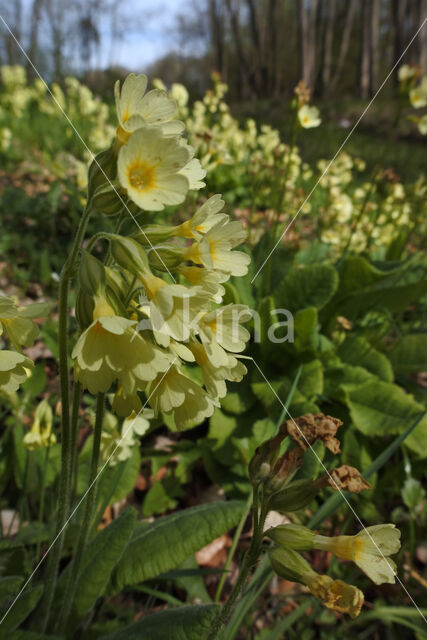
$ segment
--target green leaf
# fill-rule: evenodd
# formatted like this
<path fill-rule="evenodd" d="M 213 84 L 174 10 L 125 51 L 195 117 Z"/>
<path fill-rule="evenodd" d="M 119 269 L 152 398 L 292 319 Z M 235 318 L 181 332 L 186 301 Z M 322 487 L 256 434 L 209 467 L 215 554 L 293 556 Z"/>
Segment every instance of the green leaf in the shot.
<path fill-rule="evenodd" d="M 6 602 L 4 600 L 0 606 L 0 620 L 8 612 L 1 624 L 1 629 L 4 634 L 15 630 L 28 616 L 36 606 L 42 594 L 43 586 L 40 585 L 32 589 L 23 592 L 16 600 L 12 599 Z"/>
<path fill-rule="evenodd" d="M 242 514 L 244 507 L 244 503 L 240 501 L 231 501 L 227 502 L 215 502 L 187 509 L 159 519 L 150 526 L 137 527 L 112 577 L 112 584 L 115 591 L 120 591 L 124 586 L 139 583 L 157 576 L 179 566 L 192 554 L 236 525 Z"/>
<path fill-rule="evenodd" d="M 219 409 L 216 408 L 210 420 L 209 429 L 209 438 L 217 441 L 216 447 L 219 447 L 223 445 L 237 428 L 237 417 L 230 415 L 228 415 Z"/>
<path fill-rule="evenodd" d="M 219 605 L 191 605 L 164 611 L 147 616 L 142 620 L 117 632 L 100 637 L 100 640 L 201 640 L 207 637 L 210 630 L 212 621 L 220 609 Z"/>
<path fill-rule="evenodd" d="M 347 364 L 362 367 L 371 373 L 377 376 L 385 382 L 393 382 L 393 369 L 387 357 L 382 353 L 378 351 L 363 337 L 351 336 L 347 336 L 346 340 L 339 347 L 337 353 L 341 360 Z"/>
<path fill-rule="evenodd" d="M 292 312 L 311 307 L 322 308 L 331 299 L 338 287 L 338 274 L 335 268 L 328 264 L 317 264 L 308 264 L 303 268 L 292 268 L 279 286 L 275 296 L 277 306 L 285 308 Z"/>
<path fill-rule="evenodd" d="M 397 268 L 391 268 L 386 263 L 381 270 L 370 263 L 364 258 L 360 256 L 349 256 L 340 265 L 340 284 L 336 295 L 325 311 L 326 316 L 342 315 L 348 318 L 354 318 L 371 309 L 385 307 L 392 311 L 402 311 L 412 302 L 423 296 L 427 291 L 426 267 L 416 254 L 413 259 Z"/>
<path fill-rule="evenodd" d="M 311 307 L 296 312 L 294 318 L 294 346 L 298 352 L 315 351 L 317 350 L 319 344 L 318 325 L 318 317 L 317 308 Z"/>
<path fill-rule="evenodd" d="M 312 360 L 302 366 L 300 379 L 298 383 L 298 389 L 307 399 L 311 399 L 323 393 L 324 382 L 323 377 L 323 367 L 320 360 Z M 293 399 L 292 402 L 296 402 Z"/>
<path fill-rule="evenodd" d="M 130 458 L 116 464 L 107 466 L 102 473 L 97 486 L 97 499 L 98 503 L 103 505 L 104 510 L 109 505 L 118 502 L 124 498 L 134 489 L 138 477 L 141 461 L 139 446 L 133 446 Z M 78 493 L 82 494 L 88 485 L 91 447 L 91 442 L 86 441 L 85 447 L 79 459 Z"/>
<path fill-rule="evenodd" d="M 410 511 L 412 511 L 419 505 L 425 496 L 425 491 L 419 481 L 413 478 L 407 478 L 405 482 L 401 492 L 403 501 Z"/>
<path fill-rule="evenodd" d="M 95 602 L 103 593 L 109 581 L 111 573 L 122 555 L 129 541 L 136 523 L 136 511 L 132 508 L 127 508 L 119 517 L 106 527 L 90 542 L 83 556 L 81 570 L 76 592 L 76 596 L 73 605 L 73 616 L 78 620 L 92 607 Z"/>
<path fill-rule="evenodd" d="M 23 576 L 7 576 L 0 578 L 0 598 L 3 598 L 5 596 L 11 596 L 15 595 L 18 591 L 24 580 Z"/>
<path fill-rule="evenodd" d="M 7 636 L 9 640 L 63 640 L 63 637 L 50 635 L 42 634 L 35 632 L 23 630 L 18 630 Z"/>
<path fill-rule="evenodd" d="M 388 355 L 396 372 L 407 374 L 414 373 L 427 370 L 427 334 L 414 334 L 405 336 Z"/>
<path fill-rule="evenodd" d="M 248 383 L 245 380 L 239 383 L 228 383 L 227 395 L 221 399 L 221 406 L 228 412 L 237 415 L 239 415 L 249 410 L 253 406 L 256 401 L 256 399 Z"/>
<path fill-rule="evenodd" d="M 346 392 L 347 402 L 353 422 L 356 428 L 366 435 L 371 436 L 381 436 L 386 437 L 400 433 L 408 422 L 419 414 L 425 409 L 409 395 L 396 385 L 379 381 L 369 382 Z M 419 425 L 416 432 L 410 435 L 406 441 L 407 446 L 421 457 L 427 457 L 427 416 L 425 416 Z"/>

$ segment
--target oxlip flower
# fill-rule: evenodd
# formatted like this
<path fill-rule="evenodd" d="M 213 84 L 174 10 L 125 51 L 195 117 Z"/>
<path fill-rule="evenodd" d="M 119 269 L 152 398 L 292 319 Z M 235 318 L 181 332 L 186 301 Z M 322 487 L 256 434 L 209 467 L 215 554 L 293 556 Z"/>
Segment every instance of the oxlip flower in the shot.
<path fill-rule="evenodd" d="M 319 111 L 316 106 L 311 106 L 304 104 L 298 111 L 298 118 L 300 125 L 304 128 L 314 128 L 320 125 L 321 121 Z"/>
<path fill-rule="evenodd" d="M 0 390 L 1 390 L 7 393 L 12 393 L 16 391 L 22 383 L 26 381 L 30 370 L 33 366 L 33 362 L 28 358 L 22 354 L 15 351 L 5 350 L 0 350 Z"/>
<path fill-rule="evenodd" d="M 153 329 L 157 332 L 165 334 L 180 342 L 188 340 L 191 332 L 196 330 L 199 318 L 205 313 L 205 309 L 210 297 L 210 293 L 197 286 L 187 287 L 183 285 L 166 283 L 163 279 L 146 272 L 139 276 L 144 285 L 149 302 L 149 314 Z"/>
<path fill-rule="evenodd" d="M 328 550 L 338 557 L 352 561 L 376 584 L 395 583 L 396 566 L 389 556 L 398 552 L 400 548 L 400 531 L 392 524 L 381 524 L 368 527 L 354 536 L 345 536 L 328 537 L 315 535 L 312 548 Z"/>
<path fill-rule="evenodd" d="M 92 393 L 107 392 L 115 380 L 119 381 L 126 395 L 135 394 L 137 390 L 143 390 L 149 381 L 154 379 L 158 373 L 166 370 L 170 364 L 170 356 L 153 344 L 145 339 L 135 330 L 136 320 L 130 320 L 116 315 L 114 311 L 105 300 L 99 300 L 95 306 L 92 323 L 81 335 L 73 350 L 72 356 L 75 360 L 75 371 L 76 379 Z"/>
<path fill-rule="evenodd" d="M 52 432 L 53 416 L 52 410 L 47 400 L 43 399 L 38 405 L 34 413 L 34 418 L 32 426 L 29 432 L 24 436 L 23 443 L 26 448 L 30 450 L 39 449 L 50 446 L 56 442 L 56 435 Z"/>
<path fill-rule="evenodd" d="M 223 271 L 232 275 L 239 276 L 245 275 L 248 271 L 248 266 L 250 262 L 250 256 L 240 251 L 231 251 L 234 247 L 243 242 L 247 234 L 239 221 L 228 222 L 225 220 L 221 220 L 208 230 L 206 234 L 198 241 L 193 243 L 185 252 L 186 259 L 211 269 Z"/>
<path fill-rule="evenodd" d="M 117 132 L 117 137 L 120 144 L 126 144 L 132 132 L 143 126 L 153 126 L 159 128 L 164 135 L 179 135 L 184 129 L 184 123 L 173 119 L 178 109 L 175 100 L 169 98 L 164 90 L 154 89 L 146 93 L 148 79 L 144 74 L 138 75 L 132 73 L 127 76 L 120 89 L 120 81 L 116 82 L 114 89 L 116 108 L 119 125 Z"/>
<path fill-rule="evenodd" d="M 172 412 L 177 430 L 185 429 L 200 423 L 206 418 L 211 416 L 217 403 L 213 400 L 203 388 L 179 370 L 174 364 L 165 374 L 159 376 L 151 383 L 148 401 L 157 416 L 161 412 L 168 414 Z"/>

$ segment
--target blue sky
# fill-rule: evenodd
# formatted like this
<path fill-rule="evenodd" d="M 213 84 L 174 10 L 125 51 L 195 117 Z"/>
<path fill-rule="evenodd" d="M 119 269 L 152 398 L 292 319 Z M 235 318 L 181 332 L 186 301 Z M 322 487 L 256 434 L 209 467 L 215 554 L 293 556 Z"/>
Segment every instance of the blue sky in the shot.
<path fill-rule="evenodd" d="M 124 34 L 119 47 L 114 53 L 114 63 L 136 70 L 140 70 L 177 47 L 177 42 L 174 36 L 174 28 L 177 16 L 189 9 L 190 0 L 134 0 L 133 7 L 139 7 L 141 16 L 146 15 L 146 20 L 143 19 L 143 25 L 138 25 L 134 30 L 130 29 Z M 109 56 L 110 38 L 108 33 L 104 33 L 105 37 L 105 51 L 102 52 L 102 56 Z M 106 27 L 108 32 L 110 27 Z"/>

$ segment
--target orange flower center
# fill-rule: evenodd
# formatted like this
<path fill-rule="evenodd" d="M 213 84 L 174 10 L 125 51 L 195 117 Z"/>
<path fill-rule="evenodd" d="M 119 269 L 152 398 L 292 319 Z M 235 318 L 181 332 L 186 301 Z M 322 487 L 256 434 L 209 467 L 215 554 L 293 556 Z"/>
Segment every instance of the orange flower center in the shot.
<path fill-rule="evenodd" d="M 139 191 L 146 191 L 150 190 L 156 186 L 155 179 L 155 167 L 147 165 L 147 164 L 140 161 L 136 161 L 128 167 L 128 179 L 131 186 Z"/>

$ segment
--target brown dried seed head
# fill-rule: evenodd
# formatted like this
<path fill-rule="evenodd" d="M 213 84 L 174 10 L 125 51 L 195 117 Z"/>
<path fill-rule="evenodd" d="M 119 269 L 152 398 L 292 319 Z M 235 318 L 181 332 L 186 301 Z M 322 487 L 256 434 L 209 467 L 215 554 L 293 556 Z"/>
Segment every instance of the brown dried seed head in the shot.
<path fill-rule="evenodd" d="M 285 424 L 288 433 L 304 451 L 316 440 L 322 440 L 327 448 L 335 454 L 340 453 L 340 444 L 338 439 L 334 437 L 338 428 L 343 424 L 339 419 L 321 414 L 307 414 L 294 420 L 288 420 Z"/>
<path fill-rule="evenodd" d="M 347 490 L 351 492 L 358 493 L 363 490 L 369 489 L 371 486 L 361 475 L 359 471 L 354 467 L 343 465 L 337 468 L 332 471 L 328 480 L 328 484 L 335 490 Z"/>

